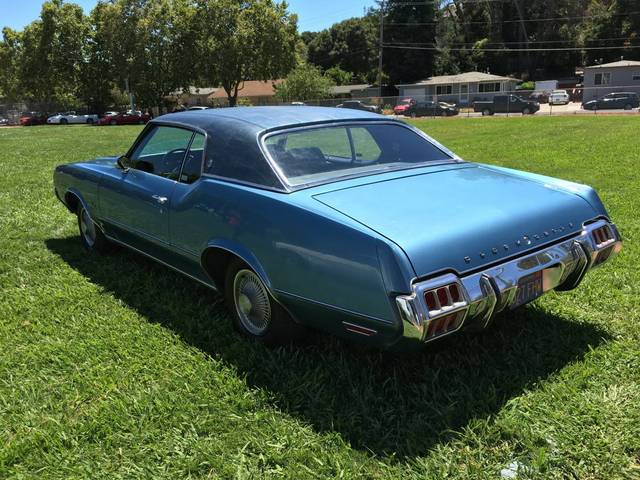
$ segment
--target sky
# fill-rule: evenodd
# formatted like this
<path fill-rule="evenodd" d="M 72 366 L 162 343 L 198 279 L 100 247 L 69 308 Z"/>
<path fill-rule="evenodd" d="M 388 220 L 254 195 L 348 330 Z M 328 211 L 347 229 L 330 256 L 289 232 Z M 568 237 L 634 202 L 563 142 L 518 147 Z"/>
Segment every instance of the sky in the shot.
<path fill-rule="evenodd" d="M 362 15 L 365 8 L 374 6 L 374 0 L 288 0 L 290 12 L 298 14 L 300 32 L 309 30 L 315 31 L 324 29 L 341 20 Z M 19 30 L 39 16 L 40 11 L 43 0 L 0 0 L 0 29 L 4 26 L 8 26 L 14 29 Z M 87 14 L 95 5 L 98 0 L 72 0 L 82 6 Z"/>

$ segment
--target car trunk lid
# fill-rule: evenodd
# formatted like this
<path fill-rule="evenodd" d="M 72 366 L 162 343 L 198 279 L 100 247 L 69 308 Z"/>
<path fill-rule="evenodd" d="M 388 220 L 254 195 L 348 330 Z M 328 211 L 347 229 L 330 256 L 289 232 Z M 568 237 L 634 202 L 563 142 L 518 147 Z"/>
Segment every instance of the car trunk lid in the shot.
<path fill-rule="evenodd" d="M 564 192 L 541 183 L 469 163 L 469 167 L 416 174 L 408 171 L 406 176 L 347 187 L 314 195 L 315 199 L 364 225 L 394 242 L 405 251 L 419 277 L 451 269 L 460 273 L 528 251 L 557 240 L 581 229 L 582 222 L 595 216 L 595 211 L 585 200 L 575 194 Z"/>

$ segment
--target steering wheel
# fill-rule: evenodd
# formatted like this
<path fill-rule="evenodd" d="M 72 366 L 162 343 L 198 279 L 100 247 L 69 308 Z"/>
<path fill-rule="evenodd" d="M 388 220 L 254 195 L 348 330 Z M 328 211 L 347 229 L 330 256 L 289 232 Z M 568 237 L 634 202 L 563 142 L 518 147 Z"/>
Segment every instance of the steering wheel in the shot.
<path fill-rule="evenodd" d="M 171 150 L 164 154 L 162 158 L 162 164 L 164 172 L 165 173 L 173 175 L 173 174 L 178 175 L 183 161 L 178 162 L 175 166 L 171 161 L 171 156 L 178 153 L 182 152 L 186 153 L 186 148 L 181 147 L 177 148 Z"/>

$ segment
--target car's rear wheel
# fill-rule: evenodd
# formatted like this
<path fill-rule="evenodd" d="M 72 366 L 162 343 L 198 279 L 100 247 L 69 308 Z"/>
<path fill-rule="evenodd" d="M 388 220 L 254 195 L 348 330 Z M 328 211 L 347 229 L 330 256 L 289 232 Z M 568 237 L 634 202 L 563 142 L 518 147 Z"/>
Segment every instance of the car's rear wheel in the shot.
<path fill-rule="evenodd" d="M 106 253 L 110 250 L 111 244 L 100 229 L 93 221 L 87 211 L 80 202 L 78 202 L 77 213 L 81 242 L 85 249 L 90 252 L 95 253 L 102 254 Z"/>
<path fill-rule="evenodd" d="M 296 338 L 301 329 L 291 318 L 284 308 L 274 300 L 260 277 L 247 265 L 239 259 L 231 261 L 227 269 L 225 280 L 225 299 L 233 320 L 234 325 L 243 335 L 269 346 L 283 345 L 290 342 Z"/>
<path fill-rule="evenodd" d="M 527 107 L 526 107 L 522 110 L 522 114 L 525 115 L 527 115 L 531 113 L 531 110 Z"/>
<path fill-rule="evenodd" d="M 68 120 L 64 118 L 60 119 L 60 124 L 62 125 L 66 125 L 68 124 Z"/>
<path fill-rule="evenodd" d="M 88 118 L 86 121 L 87 124 L 93 124 L 93 122 L 94 122 L 92 118 Z"/>
<path fill-rule="evenodd" d="M 486 108 L 482 110 L 482 114 L 483 116 L 487 116 L 491 115 L 491 110 L 487 108 Z"/>
<path fill-rule="evenodd" d="M 630 104 L 625 104 L 624 109 L 625 110 L 630 110 L 632 109 L 632 105 Z"/>
<path fill-rule="evenodd" d="M 116 120 L 112 120 L 108 123 L 113 126 L 117 125 L 117 121 Z"/>

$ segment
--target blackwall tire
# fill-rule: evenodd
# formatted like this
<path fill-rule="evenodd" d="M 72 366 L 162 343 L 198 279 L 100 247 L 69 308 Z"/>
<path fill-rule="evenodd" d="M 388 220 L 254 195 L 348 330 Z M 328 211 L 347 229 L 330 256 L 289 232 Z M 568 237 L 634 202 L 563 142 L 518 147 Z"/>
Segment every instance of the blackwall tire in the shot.
<path fill-rule="evenodd" d="M 89 253 L 106 254 L 111 250 L 112 245 L 98 226 L 93 221 L 88 213 L 84 208 L 82 203 L 78 202 L 77 213 L 78 224 L 80 235 L 80 239 L 83 246 Z"/>

